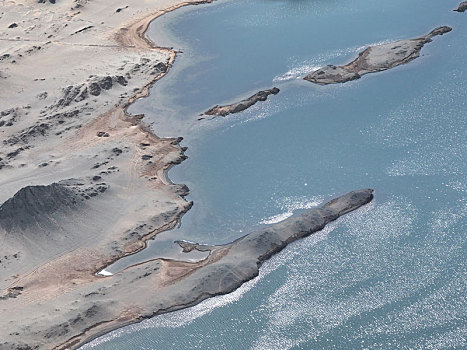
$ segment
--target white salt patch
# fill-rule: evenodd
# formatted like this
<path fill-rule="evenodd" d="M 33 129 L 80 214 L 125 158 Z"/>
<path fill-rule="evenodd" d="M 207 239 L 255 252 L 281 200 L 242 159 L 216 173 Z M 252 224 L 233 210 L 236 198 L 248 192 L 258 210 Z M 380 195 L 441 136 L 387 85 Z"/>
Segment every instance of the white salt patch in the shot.
<path fill-rule="evenodd" d="M 104 269 L 102 270 L 101 271 L 97 273 L 97 275 L 105 277 L 111 276 L 114 275 L 110 272 Z"/>

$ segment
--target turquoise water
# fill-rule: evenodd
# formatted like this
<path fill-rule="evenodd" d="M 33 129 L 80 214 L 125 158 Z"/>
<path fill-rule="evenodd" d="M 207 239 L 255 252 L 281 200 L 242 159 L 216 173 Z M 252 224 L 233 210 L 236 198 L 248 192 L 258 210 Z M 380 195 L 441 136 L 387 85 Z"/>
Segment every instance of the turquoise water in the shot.
<path fill-rule="evenodd" d="M 159 136 L 184 136 L 189 159 L 169 173 L 172 181 L 189 185 L 194 207 L 183 219 L 180 228 L 160 235 L 145 251 L 112 266 L 113 270 L 153 256 L 183 256 L 172 241 L 180 238 L 213 244 L 228 242 L 260 226 L 279 221 L 299 210 L 309 208 L 344 192 L 363 187 L 374 187 L 376 196 L 372 204 L 337 221 L 321 233 L 291 245 L 264 265 L 259 276 L 230 295 L 214 298 L 190 309 L 157 317 L 106 335 L 84 348 L 103 349 L 419 349 L 459 349 L 467 347 L 466 257 L 466 157 L 467 23 L 464 15 L 451 11 L 458 2 L 429 0 L 381 1 L 357 0 L 343 2 L 329 1 L 240 0 L 178 10 L 154 22 L 149 33 L 156 42 L 183 50 L 171 72 L 152 89 L 151 96 L 134 105 L 131 111 L 145 114 Z M 349 62 L 366 45 L 423 35 L 440 25 L 451 25 L 455 30 L 423 48 L 421 57 L 409 64 L 343 85 L 317 86 L 300 79 L 317 66 Z M 281 88 L 281 93 L 241 114 L 218 119 L 198 121 L 198 114 L 214 105 L 231 102 L 272 85 Z"/>

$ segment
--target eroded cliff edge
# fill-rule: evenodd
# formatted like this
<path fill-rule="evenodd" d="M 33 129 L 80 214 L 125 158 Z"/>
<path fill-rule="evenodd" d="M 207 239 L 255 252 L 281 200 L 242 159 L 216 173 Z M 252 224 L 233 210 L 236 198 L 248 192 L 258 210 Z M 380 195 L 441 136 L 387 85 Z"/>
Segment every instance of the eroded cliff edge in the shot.
<path fill-rule="evenodd" d="M 339 83 L 343 83 L 361 78 L 365 74 L 383 71 L 409 62 L 419 57 L 420 52 L 425 44 L 431 42 L 433 37 L 450 32 L 453 29 L 447 26 L 443 26 L 435 29 L 428 34 L 419 38 L 402 40 L 380 45 L 371 46 L 359 53 L 358 58 L 346 65 L 340 66 L 329 65 L 319 69 L 307 75 L 304 79 L 311 82 L 322 85 Z"/>

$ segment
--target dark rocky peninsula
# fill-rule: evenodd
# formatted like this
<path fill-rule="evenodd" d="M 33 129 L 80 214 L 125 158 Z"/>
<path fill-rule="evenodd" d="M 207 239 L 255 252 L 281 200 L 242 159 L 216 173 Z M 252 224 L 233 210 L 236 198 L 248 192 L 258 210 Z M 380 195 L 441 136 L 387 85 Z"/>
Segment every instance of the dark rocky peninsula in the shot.
<path fill-rule="evenodd" d="M 0 303 L 9 316 L 0 320 L 0 327 L 4 330 L 0 345 L 0 349 L 75 349 L 94 338 L 111 330 L 160 314 L 182 309 L 197 304 L 210 297 L 231 292 L 258 275 L 260 267 L 264 261 L 283 249 L 290 243 L 323 229 L 327 224 L 345 214 L 361 207 L 373 199 L 373 189 L 364 189 L 345 194 L 303 214 L 255 231 L 228 244 L 219 246 L 209 246 L 186 242 L 179 242 L 185 251 L 198 250 L 208 252 L 208 256 L 201 261 L 191 262 L 161 259 L 155 259 L 129 267 L 108 277 L 89 276 L 85 278 L 73 278 L 76 288 L 50 289 L 44 281 L 33 281 L 38 276 L 16 280 L 0 298 Z M 55 308 L 64 308 L 63 313 L 47 313 L 45 305 L 51 296 Z M 70 192 L 54 185 L 53 190 L 66 198 L 70 198 Z M 57 272 L 57 278 L 66 278 Z M 138 290 L 138 297 L 136 300 L 134 290 Z"/>

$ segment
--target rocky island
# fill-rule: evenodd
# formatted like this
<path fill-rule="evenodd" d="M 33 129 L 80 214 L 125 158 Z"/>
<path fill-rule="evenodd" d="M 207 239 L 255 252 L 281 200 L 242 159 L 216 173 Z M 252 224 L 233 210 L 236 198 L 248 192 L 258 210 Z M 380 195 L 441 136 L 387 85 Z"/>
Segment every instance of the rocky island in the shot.
<path fill-rule="evenodd" d="M 225 116 L 231 114 L 240 112 L 245 110 L 249 108 L 255 104 L 260 101 L 266 101 L 269 95 L 276 95 L 281 91 L 276 87 L 266 90 L 260 91 L 256 93 L 248 98 L 232 104 L 228 105 L 221 106 L 217 105 L 204 112 L 204 115 L 221 116 Z"/>
<path fill-rule="evenodd" d="M 360 53 L 356 59 L 347 65 L 339 66 L 329 65 L 319 69 L 307 75 L 304 79 L 311 82 L 322 85 L 343 83 L 361 78 L 365 74 L 383 71 L 409 62 L 419 57 L 420 52 L 425 44 L 431 42 L 433 37 L 450 32 L 453 29 L 447 26 L 443 26 L 435 29 L 428 34 L 424 36 L 414 39 L 399 40 L 394 42 L 369 47 Z"/>

